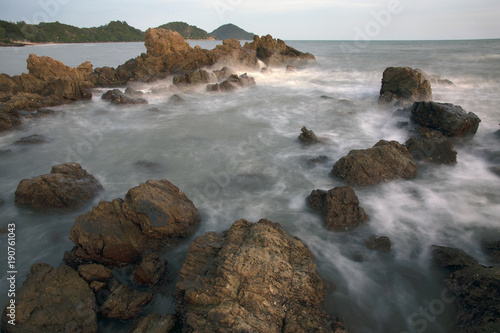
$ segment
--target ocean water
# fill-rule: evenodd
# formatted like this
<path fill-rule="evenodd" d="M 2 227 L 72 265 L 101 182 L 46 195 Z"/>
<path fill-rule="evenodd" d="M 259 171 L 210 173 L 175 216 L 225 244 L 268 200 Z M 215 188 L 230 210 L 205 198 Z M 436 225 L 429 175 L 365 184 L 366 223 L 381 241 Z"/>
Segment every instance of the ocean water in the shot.
<path fill-rule="evenodd" d="M 207 93 L 202 87 L 179 91 L 172 87 L 172 77 L 160 82 L 133 86 L 144 92 L 149 105 L 113 106 L 99 98 L 106 89 L 94 89 L 92 100 L 52 108 L 63 113 L 50 118 L 27 121 L 20 129 L 0 134 L 0 150 L 10 152 L 0 154 L 0 204 L 1 227 L 16 223 L 16 260 L 18 289 L 33 263 L 45 262 L 54 266 L 60 263 L 64 252 L 74 246 L 68 237 L 75 217 L 91 209 L 98 201 L 124 197 L 129 189 L 149 179 L 168 179 L 186 193 L 201 212 L 202 222 L 194 237 L 209 231 L 223 232 L 241 217 L 253 222 L 265 218 L 280 223 L 287 231 L 303 240 L 311 249 L 320 274 L 328 284 L 326 310 L 331 314 L 341 314 L 351 332 L 452 332 L 456 304 L 441 281 L 447 276 L 431 262 L 430 246 L 434 244 L 461 248 L 485 265 L 491 264 L 480 246 L 484 239 L 500 240 L 500 178 L 490 170 L 500 163 L 499 131 L 500 40 L 478 41 L 376 42 L 290 41 L 289 45 L 315 55 L 318 60 L 289 74 L 283 68 L 274 68 L 270 74 L 248 71 L 256 80 L 256 86 L 222 94 Z M 410 66 L 451 81 L 454 85 L 432 84 L 435 101 L 453 103 L 477 114 L 483 120 L 473 140 L 455 144 L 459 163 L 453 167 L 421 164 L 416 178 L 354 189 L 371 219 L 367 225 L 345 233 L 326 231 L 321 217 L 306 206 L 306 198 L 313 189 L 330 189 L 344 184 L 329 174 L 333 164 L 352 149 L 370 148 L 381 139 L 405 142 L 412 133 L 396 124 L 402 119 L 391 116 L 391 111 L 379 109 L 377 102 L 383 70 L 390 66 Z M 53 164 L 75 161 L 100 180 L 105 190 L 93 201 L 78 211 L 69 213 L 39 213 L 14 205 L 14 193 L 20 180 L 48 173 Z M 116 66 L 145 51 L 142 43 L 108 43 L 81 45 L 50 45 L 16 49 L 0 48 L 0 72 L 18 74 L 24 71 L 27 54 L 48 55 L 73 66 L 89 59 L 95 66 Z M 169 261 L 172 290 L 156 297 L 147 310 L 165 314 L 174 312 L 173 286 L 188 247 L 187 241 L 163 256 Z M 7 266 L 6 235 L 0 237 L 0 305 L 7 304 Z M 371 251 L 363 244 L 372 234 L 391 237 L 393 248 L 389 255 Z M 315 131 L 327 143 L 305 147 L 297 139 L 302 125 Z M 49 142 L 32 146 L 15 146 L 14 141 L 32 134 L 43 134 Z M 127 324 L 106 321 L 101 327 L 102 332 L 126 331 Z M 328 156 L 328 162 L 312 165 L 308 161 L 321 155 Z M 180 104 L 167 103 L 175 92 L 186 100 Z M 203 47 L 214 48 L 214 42 L 197 42 Z"/>

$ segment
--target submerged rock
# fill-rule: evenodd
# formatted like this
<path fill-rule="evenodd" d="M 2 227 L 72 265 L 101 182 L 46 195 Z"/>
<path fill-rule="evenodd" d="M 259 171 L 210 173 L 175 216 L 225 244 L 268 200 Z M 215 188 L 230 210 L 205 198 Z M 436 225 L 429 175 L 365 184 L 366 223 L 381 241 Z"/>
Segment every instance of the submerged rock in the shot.
<path fill-rule="evenodd" d="M 38 332 L 42 333 L 69 332 L 96 333 L 98 330 L 96 312 L 97 307 L 94 294 L 87 284 L 74 269 L 64 265 L 54 268 L 47 264 L 40 263 L 32 266 L 28 275 L 22 286 L 17 290 L 15 300 L 15 325 L 8 324 L 9 319 L 6 315 L 10 311 L 6 308 L 2 317 L 2 332 L 11 333 Z"/>
<path fill-rule="evenodd" d="M 327 229 L 334 231 L 346 231 L 354 228 L 368 221 L 369 217 L 366 213 L 363 208 L 359 206 L 359 201 L 354 191 L 351 187 L 346 186 L 334 188 L 328 191 L 320 190 L 313 190 L 307 199 L 307 201 L 310 207 L 321 212 L 324 216 L 324 218 Z"/>
<path fill-rule="evenodd" d="M 34 134 L 27 137 L 24 137 L 16 141 L 14 144 L 19 145 L 25 145 L 38 144 L 47 142 L 46 138 L 42 135 L 36 134 Z"/>
<path fill-rule="evenodd" d="M 429 136 L 415 137 L 410 138 L 405 144 L 408 150 L 415 160 L 429 162 L 437 164 L 443 164 L 452 165 L 457 163 L 457 153 L 454 148 L 452 140 L 443 136 L 440 132 L 429 133 Z"/>
<path fill-rule="evenodd" d="M 279 224 L 266 220 L 253 223 L 240 219 L 228 230 L 221 234 L 210 232 L 198 237 L 191 243 L 176 286 L 177 294 L 176 309 L 182 320 L 185 331 L 208 332 L 240 332 L 245 331 L 268 332 L 305 332 L 310 331 L 333 332 L 345 332 L 342 323 L 328 316 L 322 308 L 325 297 L 323 282 L 317 273 L 310 250 L 298 239 L 288 234 Z"/>
<path fill-rule="evenodd" d="M 415 177 L 418 171 L 418 166 L 406 147 L 395 141 L 390 141 L 381 140 L 372 148 L 361 150 L 352 150 L 345 156 L 335 163 L 332 169 L 332 175 L 336 176 L 344 180 L 348 185 L 363 186 L 372 185 L 397 179 L 410 179 Z"/>
<path fill-rule="evenodd" d="M 471 112 L 466 112 L 461 106 L 457 106 L 449 103 L 425 102 L 415 102 L 411 109 L 411 120 L 416 124 L 438 130 L 448 137 L 465 136 L 474 135 L 477 131 L 481 121 L 477 115 Z"/>
<path fill-rule="evenodd" d="M 408 67 L 389 67 L 383 72 L 382 84 L 379 99 L 379 104 L 385 104 L 394 103 L 398 105 L 410 104 L 417 101 L 428 101 L 432 100 L 432 91 L 430 82 L 426 78 L 423 72 L 417 69 L 413 69 Z"/>
<path fill-rule="evenodd" d="M 73 209 L 80 207 L 85 203 L 95 197 L 102 187 L 96 178 L 90 174 L 77 163 L 67 163 L 52 167 L 51 173 L 30 179 L 23 179 L 19 184 L 15 193 L 15 202 L 19 205 L 42 210 L 46 210 L 62 208 Z"/>
<path fill-rule="evenodd" d="M 308 130 L 305 126 L 301 128 L 301 132 L 303 132 L 298 136 L 299 140 L 305 144 L 311 144 L 320 143 L 321 141 L 315 134 L 312 130 Z"/>
<path fill-rule="evenodd" d="M 365 244 L 369 249 L 382 252 L 385 253 L 389 253 L 391 250 L 392 245 L 391 242 L 390 238 L 386 236 L 373 236 L 366 240 Z"/>

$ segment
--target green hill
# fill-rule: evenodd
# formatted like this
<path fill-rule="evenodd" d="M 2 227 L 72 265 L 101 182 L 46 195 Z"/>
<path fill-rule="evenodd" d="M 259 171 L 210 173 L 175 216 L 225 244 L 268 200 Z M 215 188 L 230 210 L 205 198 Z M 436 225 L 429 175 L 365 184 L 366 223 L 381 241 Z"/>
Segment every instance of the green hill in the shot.
<path fill-rule="evenodd" d="M 183 38 L 188 39 L 207 39 L 210 37 L 206 31 L 195 26 L 190 25 L 184 22 L 172 22 L 165 24 L 158 27 L 159 28 L 167 29 L 168 30 L 177 31 Z"/>
<path fill-rule="evenodd" d="M 246 31 L 240 28 L 233 24 L 226 24 L 221 26 L 209 34 L 219 40 L 230 39 L 235 38 L 241 40 L 253 40 L 254 34 Z"/>

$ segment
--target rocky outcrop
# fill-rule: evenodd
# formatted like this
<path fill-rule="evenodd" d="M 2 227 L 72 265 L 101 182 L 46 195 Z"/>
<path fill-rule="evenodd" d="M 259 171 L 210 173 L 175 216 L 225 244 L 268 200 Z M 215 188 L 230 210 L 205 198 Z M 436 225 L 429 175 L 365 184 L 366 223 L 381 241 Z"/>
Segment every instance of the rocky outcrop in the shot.
<path fill-rule="evenodd" d="M 207 91 L 215 92 L 216 91 L 232 91 L 237 89 L 241 87 L 246 87 L 255 85 L 255 81 L 253 77 L 250 77 L 245 73 L 239 76 L 235 74 L 230 75 L 229 78 L 221 83 L 207 85 Z"/>
<path fill-rule="evenodd" d="M 453 146 L 453 142 L 451 139 L 447 138 L 439 132 L 435 131 L 422 131 L 422 135 L 410 138 L 405 144 L 405 145 L 410 153 L 416 161 L 423 161 L 438 164 L 452 165 L 457 163 L 457 153 Z"/>
<path fill-rule="evenodd" d="M 481 121 L 477 115 L 471 112 L 466 112 L 462 107 L 447 103 L 427 102 L 415 102 L 411 109 L 411 119 L 414 123 L 440 131 L 446 136 L 451 137 L 474 135 L 477 131 Z"/>
<path fill-rule="evenodd" d="M 125 263 L 135 263 L 143 252 L 174 244 L 180 239 L 190 236 L 200 220 L 199 212 L 194 205 L 180 189 L 166 180 L 151 180 L 129 190 L 124 199 L 116 199 L 111 202 L 105 201 L 101 202 L 89 212 L 76 218 L 75 223 L 71 231 L 70 238 L 77 246 L 73 254 L 85 261 L 92 261 L 114 265 L 119 265 Z"/>
<path fill-rule="evenodd" d="M 438 246 L 433 246 L 433 257 L 435 262 L 439 265 L 448 269 L 451 274 L 444 282 L 453 297 L 446 297 L 458 304 L 457 323 L 457 332 L 462 333 L 496 332 L 500 331 L 500 266 L 488 267 L 479 264 L 471 257 L 461 250 Z"/>
<path fill-rule="evenodd" d="M 311 194 L 308 196 L 307 201 L 310 207 L 321 212 L 323 215 L 327 229 L 334 231 L 347 231 L 367 222 L 369 218 L 363 208 L 359 206 L 359 200 L 352 188 L 346 186 L 334 188 L 328 191 L 320 190 L 313 190 Z"/>
<path fill-rule="evenodd" d="M 151 28 L 146 31 L 144 39 L 145 45 L 147 50 L 147 54 L 153 56 L 162 56 L 166 54 L 184 52 L 192 50 L 191 46 L 184 39 L 179 33 L 171 30 L 167 30 L 159 28 Z"/>
<path fill-rule="evenodd" d="M 304 125 L 301 129 L 301 133 L 298 138 L 303 143 L 308 145 L 322 142 L 316 135 L 312 130 L 308 130 Z"/>
<path fill-rule="evenodd" d="M 148 101 L 142 98 L 132 98 L 124 94 L 121 90 L 117 89 L 113 89 L 108 91 L 102 95 L 102 99 L 111 101 L 111 103 L 116 105 L 135 104 L 148 104 Z"/>
<path fill-rule="evenodd" d="M 41 210 L 64 209 L 73 209 L 81 207 L 83 204 L 95 197 L 102 187 L 96 178 L 90 174 L 77 163 L 67 163 L 51 167 L 51 173 L 30 179 L 22 179 L 15 192 L 15 202 L 19 205 Z"/>
<path fill-rule="evenodd" d="M 139 318 L 132 326 L 127 333 L 167 333 L 173 330 L 177 323 L 178 319 L 176 315 L 172 314 L 167 315 L 163 316 L 157 313 L 152 313 L 144 317 Z"/>
<path fill-rule="evenodd" d="M 347 184 L 357 186 L 363 186 L 372 185 L 383 182 L 387 182 L 396 179 L 410 179 L 415 177 L 418 171 L 418 166 L 406 147 L 395 141 L 390 141 L 381 140 L 372 148 L 361 150 L 352 150 L 345 156 L 335 163 L 332 169 L 332 175 L 336 176 L 344 180 Z"/>
<path fill-rule="evenodd" d="M 173 84 L 178 86 L 187 85 L 194 85 L 205 84 L 210 82 L 212 78 L 211 73 L 205 70 L 198 70 L 187 73 L 183 75 L 174 76 L 173 80 Z"/>
<path fill-rule="evenodd" d="M 432 91 L 430 82 L 426 78 L 423 72 L 417 69 L 413 69 L 408 67 L 389 67 L 383 72 L 382 84 L 379 99 L 379 104 L 383 105 L 387 104 L 404 105 L 419 101 L 428 101 L 432 100 Z"/>
<path fill-rule="evenodd" d="M 64 265 L 54 268 L 47 264 L 40 263 L 32 266 L 28 275 L 22 286 L 17 290 L 15 300 L 15 325 L 8 324 L 10 310 L 6 307 L 2 317 L 2 332 L 10 333 L 39 332 L 43 333 L 62 332 L 71 332 L 94 333 L 98 331 L 96 315 L 96 304 L 95 297 L 88 285 L 72 268 Z"/>
<path fill-rule="evenodd" d="M 240 332 L 244 331 L 267 332 L 304 332 L 311 331 L 334 332 L 345 332 L 343 325 L 326 314 L 322 308 L 325 297 L 323 282 L 317 273 L 310 250 L 298 239 L 285 232 L 280 225 L 267 220 L 262 220 L 257 223 L 240 220 L 233 224 L 231 228 L 222 234 L 211 232 L 197 238 L 190 244 L 176 287 L 177 300 L 176 309 L 184 325 L 184 331 L 209 332 Z"/>

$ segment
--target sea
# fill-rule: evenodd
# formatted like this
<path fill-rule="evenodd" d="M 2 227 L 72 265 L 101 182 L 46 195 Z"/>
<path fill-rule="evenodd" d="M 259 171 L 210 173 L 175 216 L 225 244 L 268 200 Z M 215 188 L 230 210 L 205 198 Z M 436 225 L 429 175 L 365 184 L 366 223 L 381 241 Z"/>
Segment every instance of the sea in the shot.
<path fill-rule="evenodd" d="M 145 312 L 175 313 L 175 283 L 190 241 L 209 231 L 223 232 L 239 219 L 255 222 L 263 217 L 279 224 L 292 235 L 301 239 L 311 250 L 319 273 L 327 285 L 325 308 L 330 315 L 341 315 L 351 333 L 397 332 L 453 332 L 458 301 L 442 283 L 449 274 L 432 262 L 431 245 L 460 248 L 484 265 L 493 265 L 483 250 L 483 241 L 500 240 L 500 126 L 500 40 L 459 40 L 450 41 L 286 41 L 289 46 L 316 55 L 315 61 L 289 72 L 283 67 L 274 68 L 268 73 L 240 68 L 232 68 L 255 78 L 256 85 L 228 93 L 208 93 L 203 86 L 180 90 L 172 86 L 172 77 L 149 84 L 133 84 L 133 88 L 143 91 L 149 105 L 115 106 L 100 98 L 106 88 L 93 89 L 93 99 L 51 108 L 61 113 L 48 118 L 27 120 L 18 130 L 0 133 L 0 228 L 15 223 L 15 253 L 16 287 L 20 288 L 32 264 L 43 262 L 55 266 L 60 265 L 64 252 L 75 246 L 68 238 L 75 219 L 101 201 L 124 197 L 128 190 L 150 179 L 166 179 L 178 186 L 194 203 L 201 213 L 202 221 L 194 236 L 161 256 L 168 260 L 170 290 L 156 296 Z M 328 190 L 345 184 L 330 174 L 333 164 L 352 149 L 370 148 L 380 140 L 394 140 L 403 143 L 415 134 L 403 118 L 377 104 L 384 69 L 392 66 L 419 68 L 434 78 L 432 85 L 434 101 L 457 104 L 481 117 L 480 129 L 472 139 L 455 141 L 458 163 L 452 166 L 421 163 L 416 178 L 354 188 L 362 206 L 370 217 L 370 223 L 347 232 L 333 232 L 326 229 L 322 217 L 306 205 L 306 197 L 315 189 Z M 52 165 L 76 161 L 103 184 L 104 189 L 96 199 L 74 212 L 43 213 L 16 206 L 14 202 L 15 190 L 21 180 L 49 173 Z M 62 44 L 0 49 L 0 72 L 12 75 L 26 73 L 26 60 L 30 53 L 55 58 L 72 67 L 89 60 L 95 67 L 117 66 L 146 51 L 143 43 L 97 43 L 93 44 Z M 5 306 L 9 300 L 7 234 L 0 235 L 0 306 Z M 390 237 L 392 244 L 390 254 L 369 250 L 364 242 L 373 235 Z M 304 145 L 297 139 L 304 125 L 325 141 L 315 145 Z M 106 321 L 100 324 L 100 332 L 126 332 L 129 323 Z M 15 145 L 16 140 L 34 134 L 43 135 L 48 142 L 35 145 Z M 213 41 L 191 41 L 191 45 L 211 49 L 221 42 Z M 170 104 L 169 97 L 177 93 L 186 101 Z M 320 163 L 310 161 L 321 156 Z"/>

